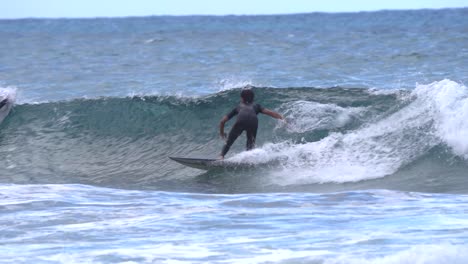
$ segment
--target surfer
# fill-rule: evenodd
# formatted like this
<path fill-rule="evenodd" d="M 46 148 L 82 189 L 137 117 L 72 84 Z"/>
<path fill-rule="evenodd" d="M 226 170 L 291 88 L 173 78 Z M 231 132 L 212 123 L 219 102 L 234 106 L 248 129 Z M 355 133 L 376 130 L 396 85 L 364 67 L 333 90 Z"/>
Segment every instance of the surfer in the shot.
<path fill-rule="evenodd" d="M 277 119 L 284 120 L 282 115 L 271 110 L 265 108 L 258 104 L 254 103 L 254 92 L 250 89 L 245 89 L 240 93 L 241 101 L 239 105 L 221 119 L 219 126 L 220 137 L 227 142 L 224 144 L 220 157 L 222 160 L 236 139 L 240 136 L 243 131 L 246 131 L 247 140 L 246 147 L 247 151 L 255 147 L 255 143 L 258 125 L 257 113 L 262 113 Z M 226 122 L 235 116 L 237 114 L 237 119 L 230 131 L 228 137 L 224 132 L 224 127 Z"/>

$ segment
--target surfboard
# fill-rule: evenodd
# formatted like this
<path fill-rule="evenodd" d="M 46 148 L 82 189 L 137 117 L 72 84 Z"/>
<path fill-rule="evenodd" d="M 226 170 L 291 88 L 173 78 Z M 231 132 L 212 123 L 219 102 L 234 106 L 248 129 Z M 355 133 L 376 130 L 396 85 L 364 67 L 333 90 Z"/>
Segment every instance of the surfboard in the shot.
<path fill-rule="evenodd" d="M 249 164 L 234 162 L 225 160 L 213 159 L 196 158 L 176 157 L 169 157 L 170 159 L 175 161 L 183 165 L 194 168 L 203 170 L 226 169 L 239 169 L 252 167 L 253 165 Z"/>
<path fill-rule="evenodd" d="M 4 120 L 9 113 L 12 105 L 12 102 L 8 97 L 2 98 L 2 96 L 0 96 L 0 124 Z"/>

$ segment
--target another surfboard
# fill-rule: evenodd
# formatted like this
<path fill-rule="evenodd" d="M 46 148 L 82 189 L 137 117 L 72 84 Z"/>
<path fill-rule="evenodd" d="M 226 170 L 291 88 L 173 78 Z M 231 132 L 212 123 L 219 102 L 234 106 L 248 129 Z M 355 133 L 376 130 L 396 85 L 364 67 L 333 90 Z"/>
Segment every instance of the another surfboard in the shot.
<path fill-rule="evenodd" d="M 233 162 L 225 160 L 213 159 L 188 158 L 180 157 L 169 157 L 170 159 L 175 161 L 186 166 L 194 168 L 203 170 L 224 169 L 243 169 L 253 167 L 253 165 L 249 164 Z"/>
<path fill-rule="evenodd" d="M 12 101 L 7 97 L 2 98 L 1 94 L 0 97 L 0 123 L 4 120 L 10 111 L 12 106 Z"/>

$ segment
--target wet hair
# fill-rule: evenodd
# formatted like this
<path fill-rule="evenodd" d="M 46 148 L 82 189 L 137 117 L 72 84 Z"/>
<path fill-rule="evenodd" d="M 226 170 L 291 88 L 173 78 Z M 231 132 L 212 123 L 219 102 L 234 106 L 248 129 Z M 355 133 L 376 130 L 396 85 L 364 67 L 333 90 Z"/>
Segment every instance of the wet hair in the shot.
<path fill-rule="evenodd" d="M 254 100 L 254 92 L 250 89 L 245 89 L 241 91 L 241 97 L 244 101 L 246 103 L 252 103 Z"/>

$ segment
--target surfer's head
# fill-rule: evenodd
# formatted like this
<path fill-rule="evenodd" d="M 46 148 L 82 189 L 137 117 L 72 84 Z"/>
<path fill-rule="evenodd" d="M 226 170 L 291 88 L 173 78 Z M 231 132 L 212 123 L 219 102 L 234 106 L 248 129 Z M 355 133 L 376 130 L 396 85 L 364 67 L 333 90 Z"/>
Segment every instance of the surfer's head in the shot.
<path fill-rule="evenodd" d="M 244 89 L 241 91 L 241 95 L 240 95 L 243 100 L 244 103 L 252 103 L 254 100 L 254 92 L 250 89 Z"/>

